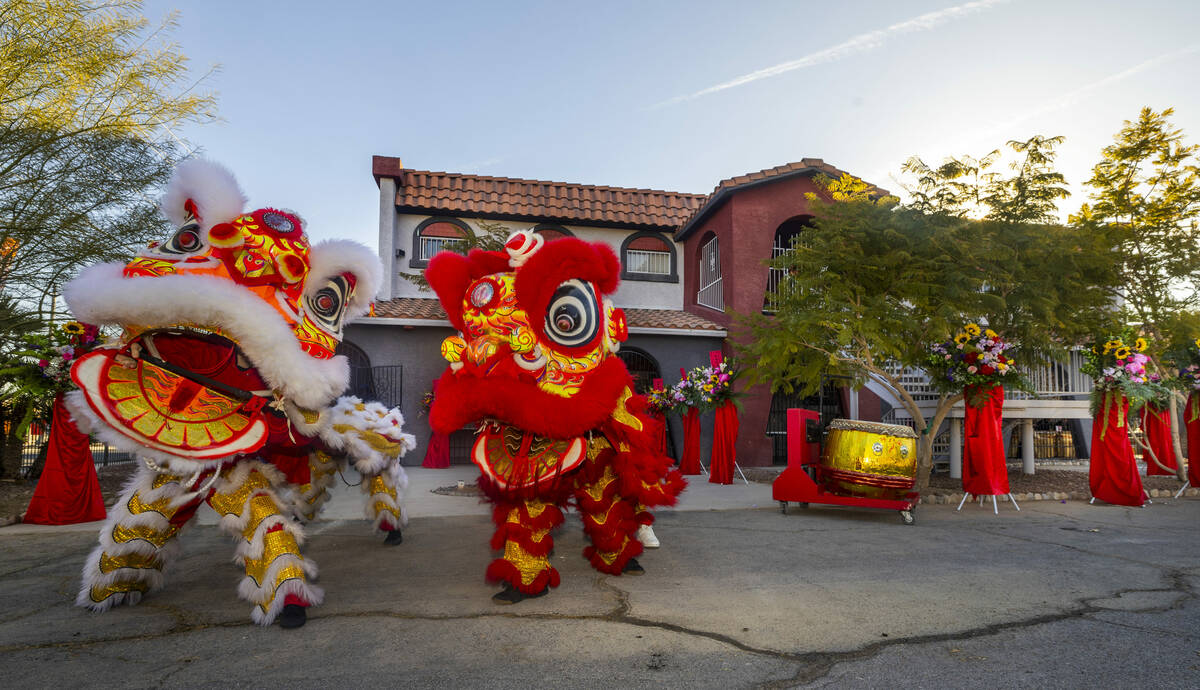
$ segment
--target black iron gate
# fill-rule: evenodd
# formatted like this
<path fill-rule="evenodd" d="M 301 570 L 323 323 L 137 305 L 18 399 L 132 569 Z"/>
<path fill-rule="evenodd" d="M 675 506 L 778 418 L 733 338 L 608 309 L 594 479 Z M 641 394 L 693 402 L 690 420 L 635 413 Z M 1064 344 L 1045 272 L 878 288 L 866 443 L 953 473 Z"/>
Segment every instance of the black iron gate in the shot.
<path fill-rule="evenodd" d="M 371 367 L 351 367 L 350 378 L 350 385 L 347 391 L 347 395 L 354 395 L 366 401 L 377 401 L 388 407 L 397 407 L 401 405 L 403 389 L 403 365 L 390 365 Z"/>
<path fill-rule="evenodd" d="M 841 388 L 849 384 L 849 379 L 841 377 L 824 377 L 821 385 L 817 392 L 808 396 L 778 392 L 773 395 L 767 422 L 766 435 L 773 440 L 773 465 L 787 465 L 787 409 L 798 408 L 818 411 L 820 416 L 820 436 L 810 441 L 822 442 L 831 420 L 848 416 L 842 404 L 842 395 Z"/>

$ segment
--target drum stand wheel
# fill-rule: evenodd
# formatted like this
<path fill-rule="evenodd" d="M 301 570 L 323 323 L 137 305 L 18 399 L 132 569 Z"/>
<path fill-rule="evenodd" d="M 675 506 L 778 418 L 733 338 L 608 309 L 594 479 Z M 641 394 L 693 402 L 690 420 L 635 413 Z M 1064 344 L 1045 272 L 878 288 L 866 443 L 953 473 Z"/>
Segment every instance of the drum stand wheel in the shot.
<path fill-rule="evenodd" d="M 899 511 L 900 516 L 903 524 L 908 525 L 913 525 L 915 521 L 914 509 L 907 509 Z"/>
<path fill-rule="evenodd" d="M 782 514 L 786 515 L 788 507 L 788 501 L 779 501 L 780 509 Z M 809 503 L 805 502 L 798 502 L 797 505 L 801 508 L 806 509 L 809 507 Z"/>

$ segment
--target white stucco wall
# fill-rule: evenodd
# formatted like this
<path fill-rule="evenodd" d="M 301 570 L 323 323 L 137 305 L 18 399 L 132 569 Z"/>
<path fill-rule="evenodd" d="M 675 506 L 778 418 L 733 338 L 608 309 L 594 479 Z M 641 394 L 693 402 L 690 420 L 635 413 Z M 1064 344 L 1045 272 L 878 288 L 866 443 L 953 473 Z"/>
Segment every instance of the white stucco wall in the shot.
<path fill-rule="evenodd" d="M 391 277 L 390 286 L 386 280 L 379 299 L 406 297 L 433 297 L 432 292 L 421 292 L 416 285 L 401 277 L 401 273 L 414 274 L 424 269 L 409 267 L 410 260 L 414 256 L 413 233 L 418 225 L 433 216 L 395 213 L 394 206 L 384 208 L 381 192 L 380 256 Z M 678 283 L 646 281 L 622 280 L 614 299 L 615 305 L 626 308 L 637 308 L 681 310 L 683 306 L 683 246 L 673 242 L 677 260 Z M 619 255 L 620 246 L 626 237 L 640 230 L 635 229 L 605 228 L 591 226 L 559 225 L 584 241 L 606 243 Z M 502 220 L 502 224 L 514 231 L 534 228 L 537 223 Z M 476 219 L 457 218 L 475 230 L 480 229 Z M 395 256 L 397 249 L 403 249 L 405 256 L 401 258 Z"/>

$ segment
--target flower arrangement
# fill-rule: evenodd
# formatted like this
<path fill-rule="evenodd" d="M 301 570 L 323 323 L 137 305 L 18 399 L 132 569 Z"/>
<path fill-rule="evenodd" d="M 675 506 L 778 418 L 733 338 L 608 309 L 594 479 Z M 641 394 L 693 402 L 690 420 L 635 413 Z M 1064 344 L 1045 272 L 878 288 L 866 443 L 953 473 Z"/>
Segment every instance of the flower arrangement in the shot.
<path fill-rule="evenodd" d="M 23 436 L 30 423 L 49 414 L 49 405 L 57 395 L 71 389 L 70 369 L 75 359 L 92 347 L 99 338 L 99 329 L 92 325 L 71 321 L 56 327 L 50 324 L 44 333 L 22 334 L 15 339 L 16 348 L 5 353 L 0 361 L 0 383 L 3 387 L 2 397 L 24 407 L 26 411 L 17 431 L 18 435 Z"/>
<path fill-rule="evenodd" d="M 433 389 L 425 392 L 420 401 L 420 408 L 418 412 L 418 416 L 424 416 L 428 414 L 434 401 L 435 395 Z"/>
<path fill-rule="evenodd" d="M 950 340 L 929 345 L 926 356 L 926 367 L 935 388 L 946 391 L 956 391 L 973 387 L 977 390 L 995 385 L 1023 385 L 1023 380 L 1015 366 L 1015 362 L 1006 353 L 1013 345 L 989 328 L 985 328 L 975 323 L 968 323 Z"/>
<path fill-rule="evenodd" d="M 652 414 L 663 415 L 676 411 L 676 404 L 673 398 L 673 390 L 664 388 L 654 388 L 646 392 L 647 405 L 648 409 Z"/>
<path fill-rule="evenodd" d="M 1118 393 L 1128 398 L 1132 412 L 1148 402 L 1164 401 L 1170 393 L 1147 351 L 1151 345 L 1146 338 L 1138 335 L 1131 329 L 1125 329 L 1121 334 L 1097 339 L 1084 352 L 1085 361 L 1080 370 L 1093 378 L 1092 408 L 1093 414 L 1098 410 L 1101 402 L 1109 398 L 1109 393 Z"/>
<path fill-rule="evenodd" d="M 731 400 L 735 400 L 733 385 L 740 372 L 729 359 L 722 357 L 709 366 L 694 368 L 668 392 L 675 411 L 684 413 L 689 408 L 696 408 L 702 411 L 714 410 Z"/>

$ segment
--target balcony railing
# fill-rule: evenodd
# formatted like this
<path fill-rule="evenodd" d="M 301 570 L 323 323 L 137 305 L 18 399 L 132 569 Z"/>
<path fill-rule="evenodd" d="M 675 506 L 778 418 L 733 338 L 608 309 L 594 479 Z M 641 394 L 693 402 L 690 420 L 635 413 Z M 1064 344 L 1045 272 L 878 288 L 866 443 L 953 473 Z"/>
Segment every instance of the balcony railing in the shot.
<path fill-rule="evenodd" d="M 1072 351 L 1065 362 L 1053 362 L 1030 369 L 1025 369 L 1024 372 L 1033 389 L 1033 393 L 1013 390 L 1006 391 L 1006 398 L 1013 400 L 1023 400 L 1037 398 L 1054 398 L 1066 396 L 1081 396 L 1089 394 L 1092 390 L 1092 379 L 1080 371 L 1084 358 L 1082 352 Z M 930 380 L 927 374 L 919 369 L 892 365 L 887 368 L 892 375 L 899 375 L 900 382 L 916 401 L 937 399 L 940 395 L 929 385 Z"/>

